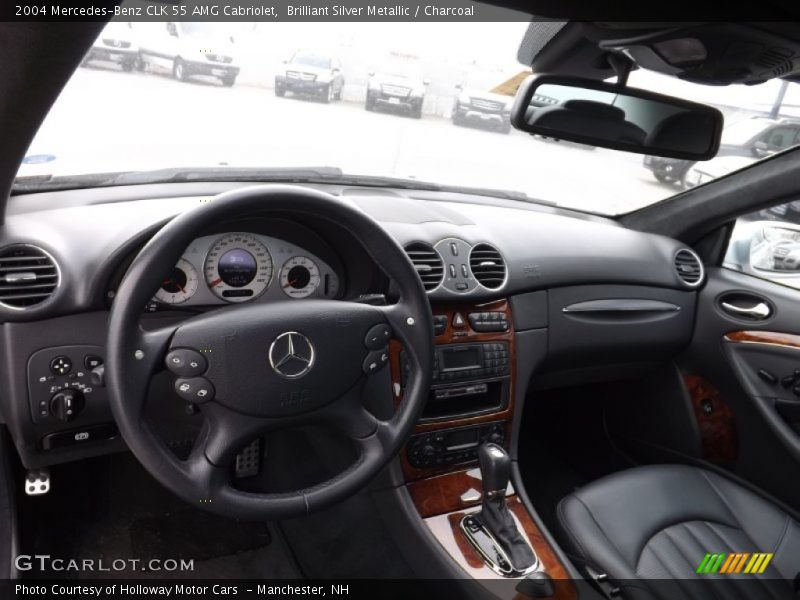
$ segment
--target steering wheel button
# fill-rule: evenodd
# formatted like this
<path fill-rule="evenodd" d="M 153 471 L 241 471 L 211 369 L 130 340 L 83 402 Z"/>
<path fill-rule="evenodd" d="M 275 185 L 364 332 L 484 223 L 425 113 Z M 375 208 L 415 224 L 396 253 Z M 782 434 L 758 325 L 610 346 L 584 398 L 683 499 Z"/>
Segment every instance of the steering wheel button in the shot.
<path fill-rule="evenodd" d="M 176 380 L 175 385 L 176 393 L 183 399 L 189 402 L 196 403 L 202 403 L 213 399 L 215 390 L 211 382 L 204 378 L 199 377 L 193 378 L 180 378 Z"/>
<path fill-rule="evenodd" d="M 204 373 L 207 368 L 207 362 L 205 357 L 200 353 L 194 350 L 186 348 L 181 348 L 170 351 L 167 355 L 165 360 L 166 368 L 175 374 L 181 377 L 195 377 Z"/>
<path fill-rule="evenodd" d="M 368 331 L 365 338 L 365 346 L 371 350 L 379 350 L 386 347 L 391 337 L 391 328 L 386 324 L 382 323 L 371 327 Z"/>
<path fill-rule="evenodd" d="M 387 350 L 378 350 L 369 353 L 363 363 L 363 369 L 366 374 L 370 375 L 376 373 L 388 363 L 389 355 Z"/>

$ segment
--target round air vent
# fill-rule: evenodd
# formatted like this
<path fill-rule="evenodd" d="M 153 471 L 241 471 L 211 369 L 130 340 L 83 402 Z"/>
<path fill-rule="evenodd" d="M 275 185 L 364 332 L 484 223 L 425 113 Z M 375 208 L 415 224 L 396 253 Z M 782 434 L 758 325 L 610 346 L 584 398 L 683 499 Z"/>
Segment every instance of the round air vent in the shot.
<path fill-rule="evenodd" d="M 674 263 L 677 274 L 683 283 L 690 287 L 697 287 L 703 282 L 704 276 L 704 268 L 699 257 L 694 251 L 687 249 L 681 249 L 675 254 Z"/>
<path fill-rule="evenodd" d="M 444 274 L 444 264 L 438 252 L 431 246 L 427 244 L 419 242 L 415 242 L 406 246 L 405 250 L 416 270 L 426 291 L 430 291 L 436 288 L 441 284 Z"/>
<path fill-rule="evenodd" d="M 506 266 L 502 256 L 496 248 L 488 244 L 482 243 L 473 247 L 470 253 L 470 267 L 474 277 L 480 284 L 487 288 L 492 290 L 500 288 L 504 284 L 506 277 Z"/>
<path fill-rule="evenodd" d="M 60 277 L 59 270 L 53 258 L 45 251 L 35 246 L 24 244 L 19 244 L 0 249 L 0 306 L 15 309 L 25 309 L 45 301 L 50 297 L 58 286 Z"/>

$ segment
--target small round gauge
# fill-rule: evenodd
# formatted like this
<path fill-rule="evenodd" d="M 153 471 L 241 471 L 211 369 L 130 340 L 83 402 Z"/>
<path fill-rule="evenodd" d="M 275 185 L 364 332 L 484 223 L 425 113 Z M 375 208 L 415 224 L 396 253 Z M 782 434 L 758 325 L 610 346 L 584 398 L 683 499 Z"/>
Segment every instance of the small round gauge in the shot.
<path fill-rule="evenodd" d="M 288 260 L 283 266 L 280 273 L 280 285 L 284 292 L 289 296 L 295 298 L 304 298 L 313 294 L 319 286 L 321 281 L 319 267 L 310 259 L 303 256 L 296 256 Z"/>
<path fill-rule="evenodd" d="M 217 240 L 208 252 L 205 263 L 205 276 L 208 287 L 218 297 L 229 302 L 244 302 L 259 296 L 268 288 L 273 272 L 272 258 L 264 244 L 252 235 L 244 233 L 230 233 Z"/>
<path fill-rule="evenodd" d="M 160 302 L 167 304 L 179 304 L 185 302 L 194 295 L 197 290 L 199 278 L 197 271 L 191 263 L 182 257 L 172 270 L 170 274 L 163 280 L 161 286 L 155 295 L 155 299 Z"/>

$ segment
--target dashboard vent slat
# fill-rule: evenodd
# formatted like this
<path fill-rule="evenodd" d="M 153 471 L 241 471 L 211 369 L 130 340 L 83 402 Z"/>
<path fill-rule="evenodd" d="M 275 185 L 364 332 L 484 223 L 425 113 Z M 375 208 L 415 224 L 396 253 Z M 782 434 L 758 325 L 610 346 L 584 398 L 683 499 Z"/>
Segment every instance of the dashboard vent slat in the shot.
<path fill-rule="evenodd" d="M 438 287 L 442 282 L 444 275 L 444 264 L 438 252 L 430 245 L 420 242 L 414 242 L 405 247 L 406 253 L 413 264 L 422 282 L 423 286 L 426 291 L 430 291 Z"/>
<path fill-rule="evenodd" d="M 674 264 L 678 278 L 685 284 L 690 287 L 697 287 L 703 282 L 704 276 L 704 268 L 698 255 L 691 250 L 685 248 L 678 251 L 675 255 Z"/>
<path fill-rule="evenodd" d="M 19 309 L 25 309 L 41 303 L 50 298 L 58 286 L 60 278 L 58 267 L 52 257 L 45 251 L 35 246 L 24 244 L 17 244 L 0 249 L 0 307 Z"/>
<path fill-rule="evenodd" d="M 487 288 L 492 290 L 500 288 L 504 284 L 507 274 L 507 270 L 504 259 L 498 250 L 494 247 L 484 242 L 473 247 L 470 253 L 470 268 L 475 279 L 482 285 Z"/>

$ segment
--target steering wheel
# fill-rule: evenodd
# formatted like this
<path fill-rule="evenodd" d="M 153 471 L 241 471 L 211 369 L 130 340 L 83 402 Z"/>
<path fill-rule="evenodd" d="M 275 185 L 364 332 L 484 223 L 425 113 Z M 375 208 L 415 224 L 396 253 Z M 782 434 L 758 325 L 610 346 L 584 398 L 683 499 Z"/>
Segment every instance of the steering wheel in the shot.
<path fill-rule="evenodd" d="M 112 411 L 125 442 L 144 467 L 167 488 L 189 502 L 222 515 L 261 520 L 278 519 L 307 514 L 342 500 L 364 487 L 398 452 L 417 420 L 427 396 L 433 359 L 433 327 L 428 299 L 415 270 L 402 248 L 376 221 L 352 205 L 322 191 L 270 184 L 223 193 L 212 201 L 173 218 L 143 248 L 129 268 L 111 306 L 107 346 L 106 377 Z M 338 223 L 357 237 L 376 264 L 394 281 L 401 295 L 395 304 L 379 306 L 336 300 L 290 300 L 267 304 L 235 304 L 170 325 L 145 331 L 139 318 L 160 284 L 167 265 L 170 269 L 197 235 L 221 221 L 279 211 L 319 216 Z M 280 429 L 306 425 L 327 425 L 341 431 L 353 441 L 358 459 L 342 473 L 311 488 L 288 493 L 254 493 L 237 490 L 230 482 L 231 467 L 239 450 L 258 437 Z M 205 420 L 190 456 L 181 461 L 154 432 L 143 416 L 150 378 L 167 364 L 178 377 L 175 390 L 193 399 Z M 367 378 L 385 364 L 389 337 L 403 344 L 410 368 L 403 399 L 390 419 L 381 421 L 363 407 L 360 393 Z"/>

